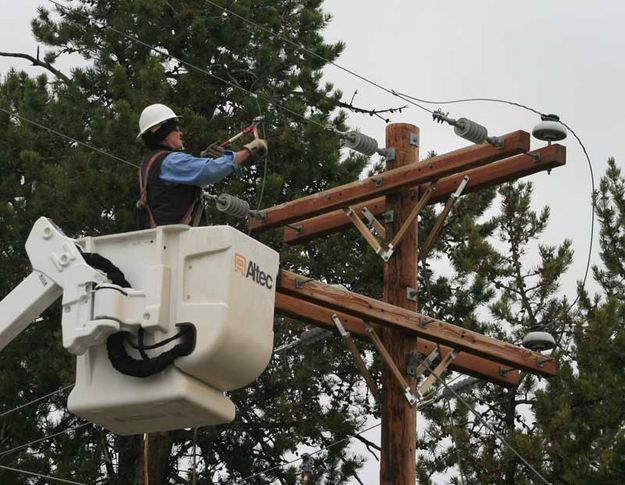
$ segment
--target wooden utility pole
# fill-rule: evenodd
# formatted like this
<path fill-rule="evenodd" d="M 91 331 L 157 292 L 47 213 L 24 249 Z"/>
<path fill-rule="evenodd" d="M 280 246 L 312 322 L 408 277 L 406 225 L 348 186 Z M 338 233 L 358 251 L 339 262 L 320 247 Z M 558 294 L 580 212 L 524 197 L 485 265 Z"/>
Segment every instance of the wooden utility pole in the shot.
<path fill-rule="evenodd" d="M 416 476 L 416 407 L 406 399 L 405 392 L 400 386 L 390 370 L 385 365 L 382 380 L 382 417 L 381 442 L 380 485 L 414 485 Z M 417 225 L 416 220 L 407 232 L 393 255 L 385 265 L 384 276 L 384 302 L 415 311 L 417 310 L 416 292 L 417 288 Z M 395 158 L 387 161 L 386 171 L 418 161 L 419 130 L 416 126 L 409 124 L 391 124 L 386 127 L 386 147 L 395 149 Z M 386 225 L 386 243 L 390 243 L 417 202 L 419 194 L 413 189 L 406 189 L 402 191 L 388 195 L 386 199 L 386 209 L 393 211 L 393 221 Z M 417 349 L 416 338 L 396 328 L 383 328 L 381 339 L 397 366 L 404 373 L 411 353 Z M 411 377 L 408 381 L 414 393 L 415 381 Z"/>
<path fill-rule="evenodd" d="M 416 477 L 416 381 L 408 375 L 423 372 L 427 368 L 420 366 L 409 373 L 407 367 L 413 353 L 429 359 L 441 358 L 440 362 L 421 385 L 423 391 L 447 368 L 507 387 L 518 386 L 521 371 L 550 378 L 556 373 L 556 360 L 532 351 L 417 312 L 417 213 L 428 204 L 447 201 L 428 237 L 426 246 L 437 237 L 448 213 L 459 196 L 560 166 L 566 164 L 566 148 L 556 144 L 530 151 L 530 134 L 520 131 L 498 137 L 504 145 L 485 143 L 470 146 L 418 162 L 419 129 L 411 124 L 391 124 L 386 129 L 387 166 L 385 172 L 260 211 L 249 219 L 250 230 L 265 230 L 286 226 L 285 243 L 298 243 L 354 225 L 375 252 L 385 261 L 384 278 L 384 302 L 284 270 L 280 271 L 277 283 L 276 311 L 315 325 L 332 329 L 336 326 L 358 337 L 371 340 L 385 362 L 380 396 L 382 423 L 380 483 L 384 485 L 414 485 Z M 385 213 L 386 228 L 375 216 Z M 382 234 L 385 240 L 383 245 L 377 240 Z"/>

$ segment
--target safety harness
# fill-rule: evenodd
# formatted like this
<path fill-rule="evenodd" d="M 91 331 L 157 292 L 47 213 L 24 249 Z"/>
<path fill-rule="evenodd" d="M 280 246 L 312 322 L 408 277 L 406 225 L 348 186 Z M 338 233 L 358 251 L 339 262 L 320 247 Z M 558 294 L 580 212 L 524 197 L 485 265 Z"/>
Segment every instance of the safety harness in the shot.
<path fill-rule="evenodd" d="M 150 157 L 145 166 L 145 172 L 141 167 L 139 170 L 139 179 L 140 197 L 136 204 L 138 211 L 145 211 L 147 215 L 147 227 L 151 228 L 155 228 L 158 224 L 153 211 L 149 204 L 148 191 L 148 184 L 150 177 L 151 171 L 156 161 L 161 157 L 165 156 L 170 152 L 162 150 L 155 153 Z M 197 226 L 201 218 L 202 206 L 200 199 L 196 198 L 188 208 L 181 219 L 176 223 Z"/>

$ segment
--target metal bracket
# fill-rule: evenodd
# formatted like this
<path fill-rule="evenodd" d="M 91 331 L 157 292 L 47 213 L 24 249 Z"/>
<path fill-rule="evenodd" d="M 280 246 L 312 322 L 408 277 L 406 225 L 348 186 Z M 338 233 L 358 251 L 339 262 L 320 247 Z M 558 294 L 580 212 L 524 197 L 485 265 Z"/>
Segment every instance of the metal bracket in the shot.
<path fill-rule="evenodd" d="M 505 144 L 503 140 L 497 137 L 492 137 L 490 136 L 486 138 L 486 141 L 493 146 L 499 149 L 503 148 Z"/>
<path fill-rule="evenodd" d="M 417 291 L 416 289 L 411 287 L 407 287 L 406 290 L 406 297 L 409 301 L 416 302 L 417 302 Z"/>
<path fill-rule="evenodd" d="M 384 227 L 367 207 L 363 207 L 361 210 L 362 214 L 367 220 L 369 225 L 380 237 L 385 238 L 386 231 Z"/>
<path fill-rule="evenodd" d="M 413 351 L 410 355 L 406 369 L 406 374 L 411 377 L 416 377 L 416 368 L 420 361 L 421 361 L 420 356 L 417 352 Z"/>
<path fill-rule="evenodd" d="M 417 133 L 410 133 L 409 144 L 416 147 L 419 147 L 419 137 Z"/>
<path fill-rule="evenodd" d="M 446 355 L 423 383 L 419 386 L 418 391 L 421 395 L 425 394 L 431 387 L 434 383 L 440 376 L 449 366 L 460 352 L 456 350 L 453 350 Z"/>
<path fill-rule="evenodd" d="M 382 186 L 383 184 L 383 177 L 381 176 L 373 176 L 375 177 L 371 177 L 371 179 L 373 182 L 376 188 L 378 188 Z"/>
<path fill-rule="evenodd" d="M 421 359 L 420 355 L 416 352 L 412 352 L 408 365 L 407 370 L 407 374 L 415 378 L 419 377 L 424 371 L 430 367 L 430 366 L 439 355 L 439 351 L 436 347 L 425 359 Z"/>
<path fill-rule="evenodd" d="M 378 153 L 385 158 L 386 161 L 390 161 L 395 160 L 396 156 L 396 152 L 395 148 L 381 148 L 383 149 L 378 149 Z"/>
<path fill-rule="evenodd" d="M 394 222 L 394 212 L 393 210 L 389 210 L 381 214 L 382 220 L 384 223 L 389 224 L 393 222 Z"/>
<path fill-rule="evenodd" d="M 263 223 L 267 222 L 266 212 L 261 210 L 250 210 L 249 213 L 253 218 Z"/>

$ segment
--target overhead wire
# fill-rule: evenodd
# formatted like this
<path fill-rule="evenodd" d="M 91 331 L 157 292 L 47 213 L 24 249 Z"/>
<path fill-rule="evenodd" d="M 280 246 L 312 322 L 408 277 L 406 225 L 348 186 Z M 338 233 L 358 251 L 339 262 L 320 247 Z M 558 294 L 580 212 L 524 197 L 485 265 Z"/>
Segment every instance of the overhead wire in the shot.
<path fill-rule="evenodd" d="M 312 456 L 321 453 L 336 445 L 348 440 L 352 439 L 356 436 L 367 432 L 381 426 L 381 421 L 364 429 L 360 430 L 353 434 L 335 441 L 328 445 L 306 454 Z M 285 467 L 302 460 L 302 457 L 296 458 L 275 466 L 250 475 L 242 479 L 244 481 L 260 476 Z M 422 403 L 419 407 L 419 404 L 416 410 L 420 411 L 433 404 L 439 399 L 433 398 Z M 450 385 L 461 376 L 459 375 L 450 380 Z M 433 394 L 439 392 L 444 388 L 438 388 Z"/>
<path fill-rule="evenodd" d="M 354 434 L 340 439 L 322 448 L 316 450 L 306 454 L 312 456 L 320 453 L 327 450 L 332 447 L 337 445 L 345 441 L 352 439 L 355 435 L 364 433 L 376 428 L 382 424 L 380 422 L 365 429 L 361 430 Z M 259 476 L 264 475 L 272 471 L 283 468 L 291 464 L 302 460 L 302 456 L 289 461 L 254 474 L 247 476 L 241 480 L 246 481 Z"/>
<path fill-rule="evenodd" d="M 0 452 L 0 457 L 4 456 L 19 450 L 30 446 L 50 439 L 67 433 L 71 431 L 74 431 L 91 424 L 93 424 L 89 422 L 85 422 L 85 423 L 67 428 L 65 430 L 31 441 L 2 452 Z"/>
<path fill-rule="evenodd" d="M 537 477 L 542 480 L 545 484 L 550 485 L 550 482 L 534 467 L 513 447 L 508 442 L 484 417 L 452 387 L 447 384 L 444 379 L 437 374 L 433 372 L 431 368 L 427 362 L 423 361 L 424 365 L 447 390 L 457 399 L 497 438 Z"/>
<path fill-rule="evenodd" d="M 310 54 L 321 60 L 377 88 L 403 100 L 431 114 L 434 112 L 418 103 L 427 104 L 442 105 L 469 102 L 493 102 L 506 104 L 522 108 L 543 117 L 544 113 L 524 104 L 502 99 L 486 97 L 476 97 L 437 101 L 420 98 L 388 88 L 364 76 L 329 59 L 281 34 L 276 33 L 246 17 L 218 4 L 212 0 L 205 0 L 205 2 L 269 34 L 286 42 L 302 51 Z M 593 201 L 592 208 L 589 249 L 581 289 L 585 288 L 591 262 L 594 234 L 595 209 Z M 594 173 L 589 155 L 581 140 L 572 128 L 563 122 L 558 121 L 573 134 L 583 151 L 589 167 L 593 195 L 595 192 Z M 579 292 L 567 310 L 566 314 L 573 308 L 579 299 Z"/>
<path fill-rule="evenodd" d="M 485 98 L 479 97 L 454 99 L 456 100 L 438 101 L 427 100 L 409 95 L 405 93 L 399 93 L 404 97 L 418 101 L 427 104 L 455 104 L 469 102 L 489 102 L 505 104 L 521 108 L 527 110 L 540 116 L 545 116 L 545 114 L 531 107 L 521 103 L 497 98 Z M 594 200 L 591 198 L 591 212 L 590 235 L 589 246 L 584 273 L 581 286 L 582 291 L 585 288 L 590 267 L 592 255 L 596 214 Z M 589 171 L 591 184 L 592 195 L 594 198 L 595 190 L 595 181 L 594 172 L 591 160 L 585 145 L 577 134 L 569 125 L 559 119 L 557 122 L 570 131 L 583 151 Z M 579 300 L 580 296 L 578 291 L 576 296 L 565 312 L 568 314 Z"/>
<path fill-rule="evenodd" d="M 26 117 L 18 113 L 0 107 L 0 111 L 4 112 L 10 116 L 15 116 L 21 120 L 45 130 L 67 140 L 85 147 L 135 168 L 139 168 L 139 166 L 122 158 L 89 144 L 67 135 L 54 129 Z"/>
<path fill-rule="evenodd" d="M 57 482 L 62 483 L 77 485 L 88 485 L 83 482 L 79 482 L 75 481 L 42 474 L 22 469 L 10 467 L 4 465 L 0 465 L 0 469 L 4 469 L 18 473 L 34 476 L 41 478 L 52 480 Z"/>
<path fill-rule="evenodd" d="M 315 52 L 281 34 L 273 32 L 265 27 L 260 25 L 252 20 L 234 12 L 227 8 L 222 6 L 211 0 L 204 0 L 209 4 L 221 10 L 226 13 L 235 17 L 263 31 L 292 45 L 302 51 L 306 52 L 327 63 L 371 85 L 405 101 L 431 114 L 434 112 L 408 98 L 404 98 L 401 94 L 378 83 L 358 73 L 322 56 Z"/>
<path fill-rule="evenodd" d="M 66 386 L 49 393 L 45 395 L 15 407 L 11 409 L 0 414 L 0 419 L 16 411 L 27 407 L 31 405 L 46 399 L 64 391 L 69 388 L 73 387 L 75 385 L 73 384 Z"/>
<path fill-rule="evenodd" d="M 76 9 L 65 6 L 55 0 L 47 0 L 66 12 L 70 12 L 82 17 L 95 24 L 101 28 L 112 31 L 157 53 L 170 59 L 174 60 L 187 67 L 207 75 L 231 87 L 245 92 L 253 97 L 257 97 L 270 104 L 296 117 L 301 119 L 305 122 L 317 125 L 325 130 L 326 126 L 318 122 L 311 118 L 307 118 L 304 114 L 299 113 L 268 97 L 254 92 L 196 65 L 191 63 L 164 50 L 107 24 L 105 24 L 82 12 Z"/>

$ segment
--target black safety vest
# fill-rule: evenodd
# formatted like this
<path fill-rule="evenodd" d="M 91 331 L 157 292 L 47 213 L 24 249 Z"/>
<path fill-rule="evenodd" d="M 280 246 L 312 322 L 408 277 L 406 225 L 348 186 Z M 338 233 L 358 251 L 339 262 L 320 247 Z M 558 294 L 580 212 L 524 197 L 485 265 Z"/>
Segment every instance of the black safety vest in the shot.
<path fill-rule="evenodd" d="M 140 229 L 169 224 L 191 224 L 195 210 L 200 203 L 201 195 L 201 188 L 196 186 L 183 184 L 174 184 L 163 181 L 160 177 L 162 163 L 166 157 L 172 151 L 156 149 L 147 153 L 143 158 L 140 169 L 140 191 L 142 191 L 141 182 L 146 186 L 147 195 L 143 205 L 140 209 L 138 225 Z"/>

